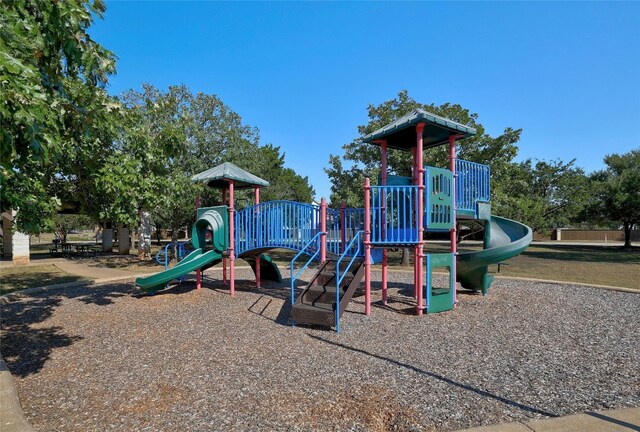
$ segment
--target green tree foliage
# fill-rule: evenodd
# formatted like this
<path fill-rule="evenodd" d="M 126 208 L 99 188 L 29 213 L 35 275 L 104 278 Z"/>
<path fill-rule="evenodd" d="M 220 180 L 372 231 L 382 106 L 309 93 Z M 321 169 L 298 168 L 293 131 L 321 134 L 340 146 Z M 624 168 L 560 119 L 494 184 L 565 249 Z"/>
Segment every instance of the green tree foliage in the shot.
<path fill-rule="evenodd" d="M 144 85 L 142 92 L 130 91 L 123 95 L 122 102 L 124 108 L 121 129 L 96 177 L 103 194 L 100 218 L 130 226 L 136 224 L 140 208 L 149 209 L 155 207 L 159 200 L 167 194 L 173 194 L 173 176 L 179 174 L 181 158 L 185 155 L 187 137 L 185 132 L 188 115 L 183 104 L 186 89 L 179 87 L 171 87 L 168 92 L 164 93 L 149 85 Z"/>
<path fill-rule="evenodd" d="M 130 226 L 136 225 L 141 218 L 141 211 L 150 209 L 156 228 L 168 228 L 174 232 L 193 221 L 195 196 L 200 195 L 202 205 L 212 205 L 221 203 L 221 192 L 190 182 L 191 176 L 224 162 L 231 162 L 269 181 L 273 186 L 262 190 L 262 199 L 290 199 L 310 201 L 314 192 L 307 179 L 284 167 L 284 157 L 279 148 L 272 145 L 260 146 L 259 129 L 243 124 L 241 117 L 222 102 L 217 96 L 200 93 L 193 95 L 186 86 L 172 86 L 165 92 L 145 83 L 141 91 L 129 91 L 122 97 L 123 111 L 122 129 L 96 179 L 96 184 L 102 187 L 102 205 L 101 218 Z M 237 191 L 237 201 L 252 198 L 251 192 Z"/>
<path fill-rule="evenodd" d="M 589 218 L 605 222 L 617 222 L 622 224 L 625 234 L 625 247 L 631 247 L 631 230 L 640 225 L 640 149 L 635 149 L 622 155 L 616 154 L 607 155 L 604 159 L 607 169 L 593 173 L 591 177 L 594 200 L 588 208 L 587 213 Z"/>
<path fill-rule="evenodd" d="M 78 214 L 65 214 L 59 213 L 54 216 L 55 236 L 64 243 L 66 243 L 68 234 L 74 230 L 91 228 L 93 223 L 92 219 L 86 215 Z"/>
<path fill-rule="evenodd" d="M 578 217 L 588 196 L 589 182 L 582 169 L 574 166 L 575 160 L 565 163 L 559 160 L 553 161 L 535 161 L 527 160 L 520 163 L 506 165 L 503 178 L 496 182 L 492 177 L 492 202 L 493 212 L 502 216 L 523 222 L 532 228 L 535 232 L 547 233 L 554 227 L 565 227 Z"/>
<path fill-rule="evenodd" d="M 310 185 L 307 177 L 299 176 L 293 169 L 284 167 L 285 154 L 280 152 L 280 147 L 276 147 L 270 144 L 259 148 L 259 155 L 254 173 L 260 177 L 270 182 L 270 186 L 261 191 L 261 201 L 276 200 L 289 200 L 301 202 L 310 203 L 314 196 L 314 190 Z"/>
<path fill-rule="evenodd" d="M 100 17 L 106 8 L 101 1 L 49 1 L 25 0 L 0 2 L 0 147 L 2 202 L 2 209 L 18 209 L 17 224 L 21 231 L 36 234 L 53 226 L 52 217 L 60 203 L 55 186 L 57 180 L 76 179 L 77 173 L 66 171 L 72 164 L 66 164 L 68 152 L 100 140 L 93 134 L 98 130 L 111 130 L 104 121 L 110 111 L 117 107 L 103 89 L 109 75 L 115 71 L 115 56 L 90 38 L 87 30 L 95 17 Z"/>
<path fill-rule="evenodd" d="M 586 200 L 588 183 L 583 170 L 574 166 L 574 160 L 567 163 L 561 161 L 513 162 L 519 149 L 516 145 L 521 135 L 521 129 L 506 128 L 501 135 L 494 137 L 487 134 L 477 115 L 456 104 L 445 104 L 438 106 L 431 104 L 421 104 L 412 99 L 406 91 L 401 91 L 396 98 L 368 107 L 369 123 L 357 127 L 360 137 L 343 147 L 343 156 L 331 155 L 329 159 L 329 167 L 325 169 L 332 182 L 331 203 L 335 205 L 344 200 L 349 207 L 363 206 L 363 187 L 365 177 L 370 177 L 372 184 L 377 184 L 380 171 L 381 147 L 363 143 L 362 137 L 388 124 L 416 108 L 422 109 L 476 129 L 476 135 L 457 142 L 457 158 L 488 165 L 491 169 L 491 191 L 493 211 L 498 214 L 524 222 L 537 231 L 544 232 L 553 227 L 565 226 L 578 215 Z M 391 174 L 412 176 L 412 156 L 411 152 L 389 149 L 388 154 L 388 167 Z M 424 164 L 439 167 L 448 167 L 448 145 L 424 151 Z"/>
<path fill-rule="evenodd" d="M 381 155 L 380 147 L 368 144 L 362 142 L 362 137 L 386 125 L 417 108 L 442 116 L 476 129 L 478 135 L 458 141 L 458 157 L 476 162 L 490 165 L 494 176 L 501 176 L 516 155 L 518 150 L 516 145 L 521 133 L 520 129 L 505 128 L 503 135 L 492 137 L 486 133 L 484 127 L 478 121 L 478 115 L 456 104 L 444 104 L 439 106 L 432 104 L 422 104 L 409 97 L 407 90 L 399 91 L 396 98 L 384 102 L 379 105 L 369 105 L 368 110 L 369 123 L 358 126 L 359 137 L 350 143 L 343 146 L 344 156 L 330 155 L 329 167 L 325 169 L 332 182 L 331 204 L 337 205 L 344 200 L 348 206 L 362 206 L 364 178 L 370 176 L 372 184 L 376 184 L 379 174 Z M 388 149 L 388 168 L 390 173 L 403 176 L 411 176 L 412 156 L 410 152 Z M 433 166 L 448 167 L 448 150 L 444 146 L 424 151 L 424 163 Z"/>

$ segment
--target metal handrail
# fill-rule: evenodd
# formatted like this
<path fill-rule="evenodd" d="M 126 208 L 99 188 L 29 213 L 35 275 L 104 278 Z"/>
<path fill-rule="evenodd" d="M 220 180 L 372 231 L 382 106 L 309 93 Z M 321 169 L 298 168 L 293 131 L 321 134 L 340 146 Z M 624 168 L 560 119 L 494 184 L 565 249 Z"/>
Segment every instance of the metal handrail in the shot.
<path fill-rule="evenodd" d="M 357 243 L 357 248 L 355 253 L 352 257 L 344 271 L 344 272 L 341 278 L 340 273 L 340 265 L 343 259 L 347 256 L 347 252 L 351 249 L 353 245 L 359 238 L 364 232 L 362 230 L 357 232 L 353 238 L 347 246 L 342 254 L 337 261 L 336 266 L 336 331 L 339 332 L 340 330 L 340 310 L 339 306 L 340 300 L 340 285 L 342 281 L 351 267 L 356 257 L 358 257 L 360 252 L 361 244 L 360 240 Z"/>
<path fill-rule="evenodd" d="M 291 284 L 291 304 L 293 307 L 295 300 L 295 281 L 298 277 L 309 265 L 318 255 L 320 252 L 320 237 L 327 234 L 326 232 L 318 232 L 298 253 L 292 260 L 290 264 Z M 318 243 L 316 251 L 300 270 L 294 275 L 294 264 L 297 259 L 309 248 L 314 241 Z"/>
<path fill-rule="evenodd" d="M 159 251 L 156 255 L 156 262 L 159 264 L 164 264 L 165 268 L 167 271 L 169 262 L 169 257 L 168 248 L 175 244 L 177 249 L 176 251 L 178 263 L 186 254 L 187 250 L 184 242 L 171 242 L 166 244 L 163 250 Z M 161 254 L 164 254 L 164 263 L 161 260 Z"/>

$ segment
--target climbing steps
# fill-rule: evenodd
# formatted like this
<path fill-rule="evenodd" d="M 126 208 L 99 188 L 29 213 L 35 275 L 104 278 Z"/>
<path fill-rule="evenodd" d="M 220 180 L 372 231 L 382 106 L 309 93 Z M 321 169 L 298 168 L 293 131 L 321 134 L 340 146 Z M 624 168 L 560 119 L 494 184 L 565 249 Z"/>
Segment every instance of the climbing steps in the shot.
<path fill-rule="evenodd" d="M 337 260 L 327 260 L 319 269 L 303 292 L 297 298 L 292 308 L 291 317 L 297 323 L 313 324 L 331 327 L 336 325 L 335 313 L 336 309 L 336 280 Z M 339 316 L 342 316 L 353 295 L 364 276 L 365 271 L 363 261 L 359 260 L 353 262 L 340 284 Z M 341 272 L 347 268 L 348 262 L 343 262 L 340 266 Z"/>

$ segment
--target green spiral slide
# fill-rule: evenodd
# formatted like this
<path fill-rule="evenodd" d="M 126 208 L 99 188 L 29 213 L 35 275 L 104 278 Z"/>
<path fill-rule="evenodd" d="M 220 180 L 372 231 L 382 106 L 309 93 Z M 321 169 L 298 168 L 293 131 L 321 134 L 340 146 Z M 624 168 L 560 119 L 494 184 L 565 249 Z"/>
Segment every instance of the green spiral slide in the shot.
<path fill-rule="evenodd" d="M 488 272 L 488 265 L 497 264 L 509 259 L 521 253 L 528 247 L 532 240 L 532 230 L 528 226 L 512 220 L 490 215 L 485 225 L 484 250 L 460 253 L 457 258 L 457 279 L 465 289 L 480 290 L 486 295 L 493 278 Z"/>

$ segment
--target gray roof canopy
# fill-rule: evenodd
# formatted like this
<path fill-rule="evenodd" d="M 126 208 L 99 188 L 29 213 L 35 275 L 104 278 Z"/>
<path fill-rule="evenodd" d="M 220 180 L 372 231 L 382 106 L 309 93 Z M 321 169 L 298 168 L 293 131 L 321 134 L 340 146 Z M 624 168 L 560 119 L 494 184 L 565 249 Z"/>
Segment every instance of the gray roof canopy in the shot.
<path fill-rule="evenodd" d="M 226 162 L 222 164 L 195 175 L 190 179 L 194 182 L 202 182 L 207 184 L 207 186 L 217 188 L 227 188 L 230 180 L 234 180 L 234 189 L 243 189 L 257 187 L 268 187 L 270 183 L 248 172 L 229 162 Z"/>
<path fill-rule="evenodd" d="M 416 133 L 415 126 L 420 123 L 426 124 L 423 131 L 423 147 L 428 148 L 448 143 L 449 135 L 458 135 L 462 137 L 472 136 L 476 134 L 476 130 L 472 128 L 439 116 L 420 109 L 416 109 L 393 122 L 363 137 L 363 142 L 374 144 L 379 144 L 374 141 L 385 139 L 388 147 L 397 149 L 408 150 L 416 146 Z"/>

